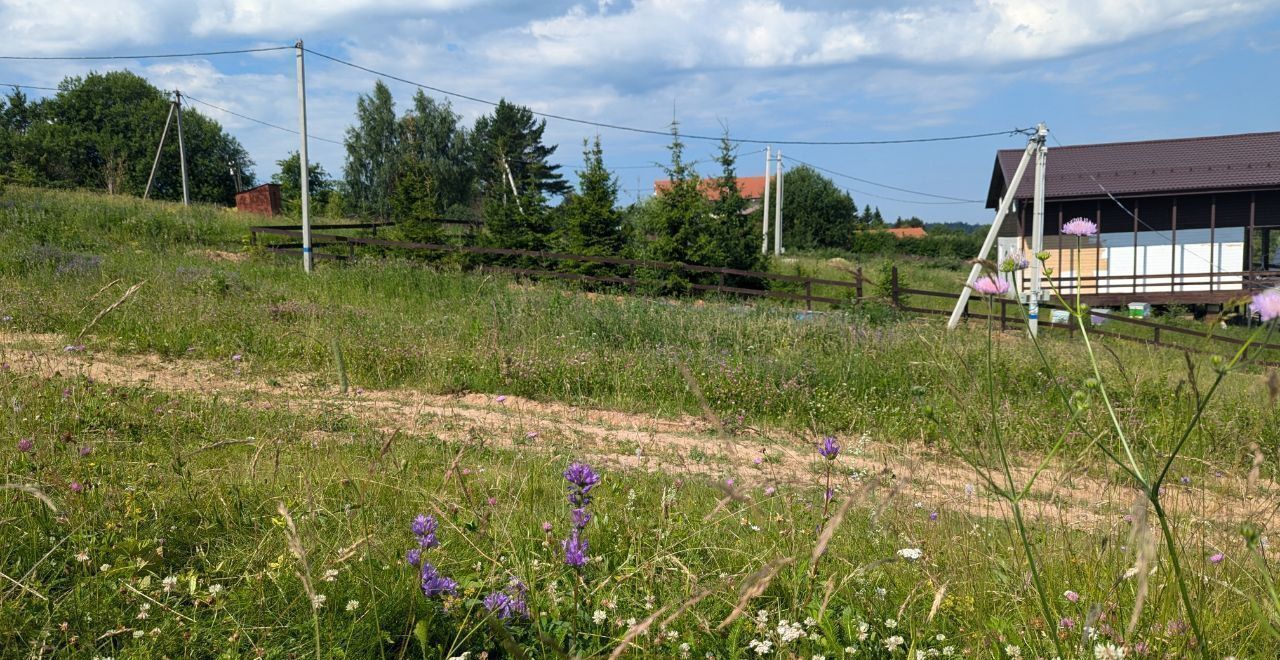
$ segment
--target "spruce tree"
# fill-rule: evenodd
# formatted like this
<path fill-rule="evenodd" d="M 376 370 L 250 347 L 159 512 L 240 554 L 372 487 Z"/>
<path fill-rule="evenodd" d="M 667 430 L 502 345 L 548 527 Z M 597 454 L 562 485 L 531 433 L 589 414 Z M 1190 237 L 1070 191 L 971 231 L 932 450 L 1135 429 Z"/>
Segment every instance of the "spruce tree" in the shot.
<path fill-rule="evenodd" d="M 352 212 L 365 217 L 386 218 L 390 216 L 390 201 L 394 191 L 401 159 L 399 148 L 400 133 L 391 92 L 380 79 L 375 84 L 372 94 L 360 96 L 357 101 L 357 126 L 348 127 L 345 142 L 347 156 L 343 171 Z"/>
<path fill-rule="evenodd" d="M 578 173 L 578 190 L 567 197 L 562 207 L 561 244 L 568 253 L 596 256 L 618 256 L 622 249 L 621 213 L 616 208 L 618 188 L 617 181 L 604 165 L 600 138 L 597 134 L 593 142 L 584 141 L 583 155 L 585 168 Z M 604 265 L 588 262 L 577 262 L 575 268 L 581 272 L 595 274 L 611 270 Z"/>

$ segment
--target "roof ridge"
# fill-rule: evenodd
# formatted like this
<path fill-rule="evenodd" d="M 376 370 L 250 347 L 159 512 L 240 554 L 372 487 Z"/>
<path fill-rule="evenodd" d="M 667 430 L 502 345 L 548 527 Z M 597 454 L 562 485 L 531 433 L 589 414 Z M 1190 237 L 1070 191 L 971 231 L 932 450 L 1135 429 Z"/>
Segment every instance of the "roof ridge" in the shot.
<path fill-rule="evenodd" d="M 1266 136 L 1273 136 L 1280 137 L 1280 131 L 1259 131 L 1222 135 L 1208 135 L 1173 138 L 1162 138 L 1150 140 L 1134 140 L 1114 142 L 1104 142 L 1068 145 L 1062 145 L 1050 148 L 1051 150 L 1092 148 L 1099 147 L 1124 146 L 1139 144 L 1156 144 L 1186 142 L 1205 141 Z M 1020 154 L 1024 149 L 1002 149 L 997 151 L 1003 153 L 1013 152 Z"/>

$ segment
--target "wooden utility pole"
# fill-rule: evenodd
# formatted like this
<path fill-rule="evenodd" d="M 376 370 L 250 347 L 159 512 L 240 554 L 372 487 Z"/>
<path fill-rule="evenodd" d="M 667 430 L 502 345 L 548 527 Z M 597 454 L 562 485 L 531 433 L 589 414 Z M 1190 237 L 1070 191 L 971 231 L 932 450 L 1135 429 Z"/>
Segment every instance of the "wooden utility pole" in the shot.
<path fill-rule="evenodd" d="M 171 101 L 169 105 L 169 110 L 156 153 L 144 193 L 143 199 L 147 199 L 154 180 L 162 150 L 167 136 L 167 132 L 172 121 L 174 113 L 174 103 Z"/>
<path fill-rule="evenodd" d="M 182 111 L 181 96 L 181 92 L 175 89 L 175 109 L 178 138 L 182 182 L 183 198 L 183 202 L 184 206 L 190 206 L 189 186 L 181 115 Z"/>

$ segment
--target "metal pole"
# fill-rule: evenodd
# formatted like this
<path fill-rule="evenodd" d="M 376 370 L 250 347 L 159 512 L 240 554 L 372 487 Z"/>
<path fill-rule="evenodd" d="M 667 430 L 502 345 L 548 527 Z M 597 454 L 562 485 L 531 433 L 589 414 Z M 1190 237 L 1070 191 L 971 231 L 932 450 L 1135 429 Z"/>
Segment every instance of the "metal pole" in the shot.
<path fill-rule="evenodd" d="M 781 256 L 782 252 L 783 193 L 783 183 L 784 177 L 783 173 L 782 152 L 779 148 L 776 157 L 777 194 L 775 199 L 774 230 L 775 240 L 774 249 L 775 255 Z"/>
<path fill-rule="evenodd" d="M 304 52 L 303 42 L 300 38 L 295 45 L 296 53 L 300 130 L 300 149 L 299 153 L 300 165 L 301 214 L 303 238 L 303 263 L 305 272 L 311 273 L 313 264 L 311 229 L 309 211 L 309 171 L 305 85 Z"/>
<path fill-rule="evenodd" d="M 181 115 L 182 109 L 180 91 L 175 90 L 176 122 L 177 126 L 183 194 L 183 203 L 185 207 L 190 205 L 187 168 L 183 135 Z"/>
<path fill-rule="evenodd" d="M 1037 145 L 1035 138 L 1031 138 L 1012 179 L 1008 182 L 1006 191 L 977 258 L 982 259 L 987 257 L 995 243 L 1000 228 L 1012 202 L 1031 156 Z M 982 269 L 982 265 L 974 263 L 964 285 L 961 290 L 959 298 L 948 322 L 947 329 L 954 329 L 958 324 L 967 306 L 971 291 L 970 287 L 977 278 Z"/>
<path fill-rule="evenodd" d="M 174 115 L 174 104 L 171 102 L 169 106 L 169 110 L 159 143 L 156 154 L 146 186 L 144 193 L 143 199 L 147 199 L 153 182 L 169 127 Z"/>
<path fill-rule="evenodd" d="M 770 182 L 769 178 L 771 166 L 771 153 L 770 146 L 766 146 L 763 201 L 762 216 L 762 253 L 767 255 L 769 242 L 770 196 Z"/>
<path fill-rule="evenodd" d="M 1038 144 L 1036 152 L 1036 170 L 1034 186 L 1034 197 L 1032 247 L 1033 256 L 1039 254 L 1043 249 L 1044 224 L 1045 184 L 1047 157 L 1047 141 L 1048 129 L 1042 121 L 1037 125 L 1036 140 Z M 1028 330 L 1032 337 L 1038 336 L 1038 311 L 1042 296 L 1042 262 L 1037 258 L 1032 258 L 1031 288 L 1028 304 Z"/>

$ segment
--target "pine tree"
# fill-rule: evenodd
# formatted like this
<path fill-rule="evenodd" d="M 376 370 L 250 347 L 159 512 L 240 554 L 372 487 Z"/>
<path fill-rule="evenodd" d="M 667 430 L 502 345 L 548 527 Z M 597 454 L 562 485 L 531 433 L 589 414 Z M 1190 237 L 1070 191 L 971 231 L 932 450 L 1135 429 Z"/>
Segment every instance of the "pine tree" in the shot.
<path fill-rule="evenodd" d="M 518 190 L 534 189 L 541 195 L 565 195 L 572 189 L 558 172 L 559 166 L 550 164 L 548 160 L 556 150 L 556 146 L 548 146 L 542 143 L 546 120 L 537 120 L 530 109 L 501 100 L 492 114 L 478 118 L 474 129 L 475 165 L 483 195 L 501 194 L 510 187 L 506 177 L 508 168 Z"/>
<path fill-rule="evenodd" d="M 755 231 L 755 224 L 746 213 L 747 202 L 742 196 L 736 175 L 736 145 L 730 141 L 727 134 L 722 137 L 719 152 L 716 159 L 723 169 L 715 184 L 715 200 L 712 204 L 709 220 L 708 240 L 713 247 L 714 258 L 698 262 L 702 264 L 742 270 L 760 270 L 764 265 L 765 258 L 758 249 L 758 236 Z M 748 284 L 740 276 L 730 276 L 725 280 L 732 285 Z"/>
<path fill-rule="evenodd" d="M 598 256 L 618 256 L 623 246 L 620 212 L 616 209 L 618 188 L 617 181 L 604 165 L 600 138 L 597 134 L 593 142 L 584 141 L 583 155 L 585 168 L 578 173 L 578 191 L 567 197 L 562 207 L 562 217 L 561 242 L 565 251 L 575 254 Z M 597 274 L 611 270 L 604 265 L 588 262 L 577 262 L 576 269 L 583 273 Z"/>
<path fill-rule="evenodd" d="M 684 160 L 684 145 L 679 136 L 678 123 L 673 122 L 671 126 L 672 142 L 670 146 L 671 164 L 665 168 L 669 185 L 658 191 L 655 201 L 650 226 L 644 228 L 646 235 L 641 239 L 647 241 L 642 252 L 649 258 L 660 261 L 686 263 L 691 262 L 691 257 L 704 248 L 705 221 L 708 209 L 707 202 L 700 189 L 700 180 L 693 164 Z M 649 269 L 644 272 L 644 277 L 655 281 L 658 291 L 672 293 L 688 291 L 689 281 L 682 272 Z"/>

